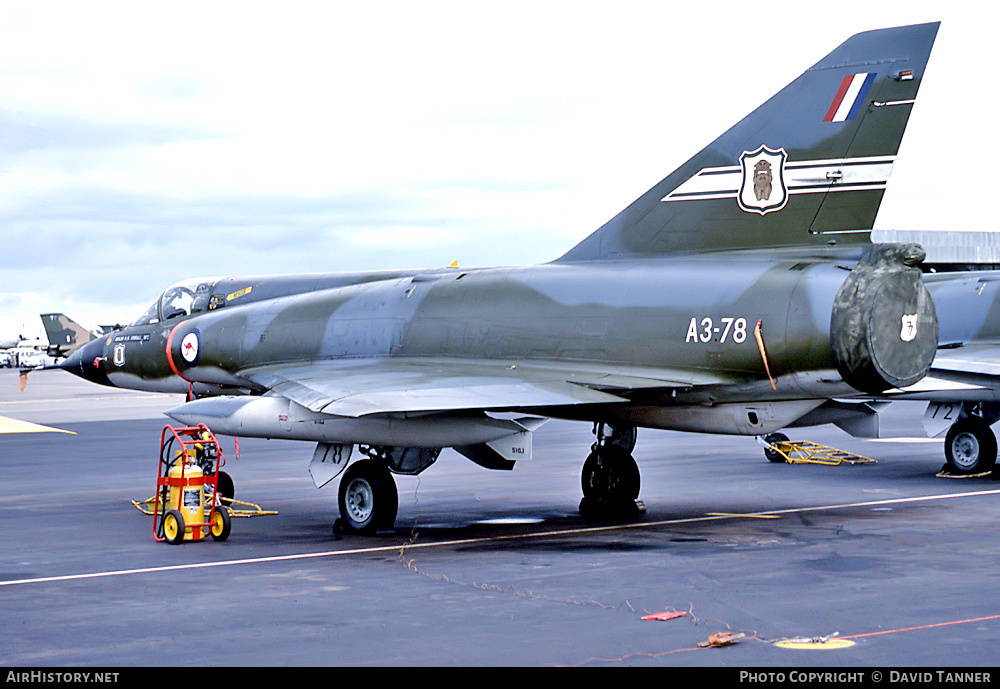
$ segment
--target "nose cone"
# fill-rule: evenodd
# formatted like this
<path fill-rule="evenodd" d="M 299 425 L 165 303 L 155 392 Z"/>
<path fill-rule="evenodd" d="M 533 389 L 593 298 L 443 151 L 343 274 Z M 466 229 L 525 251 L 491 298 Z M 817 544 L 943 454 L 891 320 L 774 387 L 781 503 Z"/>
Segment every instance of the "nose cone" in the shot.
<path fill-rule="evenodd" d="M 60 368 L 91 382 L 114 387 L 107 375 L 107 359 L 104 353 L 107 336 L 92 341 L 74 350 L 59 364 Z"/>

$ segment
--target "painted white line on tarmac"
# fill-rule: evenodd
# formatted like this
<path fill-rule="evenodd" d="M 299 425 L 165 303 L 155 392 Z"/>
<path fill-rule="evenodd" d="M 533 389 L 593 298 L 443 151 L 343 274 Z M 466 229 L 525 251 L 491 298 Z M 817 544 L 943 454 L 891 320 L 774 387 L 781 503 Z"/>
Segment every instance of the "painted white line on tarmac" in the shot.
<path fill-rule="evenodd" d="M 778 515 L 854 508 L 937 501 L 995 495 L 1000 495 L 1000 489 L 880 500 L 754 512 L 743 515 L 737 514 L 715 515 L 648 522 L 567 529 L 521 534 L 461 539 L 422 543 L 400 543 L 392 545 L 252 558 L 87 573 L 0 581 L 0 587 L 81 580 L 132 575 L 312 559 L 405 551 L 420 549 L 568 536 L 583 535 L 617 531 L 647 529 L 673 525 L 715 521 L 738 518 L 759 518 L 766 515 Z"/>
<path fill-rule="evenodd" d="M 0 434 L 55 432 L 62 433 L 75 434 L 75 432 L 60 429 L 6 417 L 0 415 Z"/>
<path fill-rule="evenodd" d="M 870 442 L 890 443 L 911 444 L 924 444 L 943 443 L 945 437 L 898 437 L 876 438 L 866 439 Z"/>

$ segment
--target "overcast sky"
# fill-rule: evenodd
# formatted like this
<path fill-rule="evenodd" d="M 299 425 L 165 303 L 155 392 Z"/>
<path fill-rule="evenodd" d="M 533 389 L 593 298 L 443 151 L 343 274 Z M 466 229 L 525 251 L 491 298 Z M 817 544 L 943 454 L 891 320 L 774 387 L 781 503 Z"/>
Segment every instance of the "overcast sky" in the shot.
<path fill-rule="evenodd" d="M 996 28 L 1000 10 L 984 2 L 627 2 L 421 2 L 6 3 L 0 28 L 0 334 L 40 332 L 39 312 L 62 311 L 89 327 L 132 320 L 170 284 L 187 277 L 436 267 L 532 264 L 556 258 L 852 34 L 874 28 L 941 20 L 943 25 L 876 226 L 885 228 L 996 230 Z M 772 47 L 762 65 L 760 44 Z"/>

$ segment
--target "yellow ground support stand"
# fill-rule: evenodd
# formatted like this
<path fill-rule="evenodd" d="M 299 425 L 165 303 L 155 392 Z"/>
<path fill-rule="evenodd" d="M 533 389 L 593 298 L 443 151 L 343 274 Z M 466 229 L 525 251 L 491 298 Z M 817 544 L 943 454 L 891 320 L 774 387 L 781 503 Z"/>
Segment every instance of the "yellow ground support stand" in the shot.
<path fill-rule="evenodd" d="M 783 441 L 767 445 L 768 447 L 784 457 L 787 463 L 810 463 L 828 465 L 853 464 L 875 464 L 875 460 L 849 452 L 806 441 Z"/>
<path fill-rule="evenodd" d="M 277 515 L 278 511 L 268 511 L 262 510 L 260 506 L 254 504 L 233 499 L 227 499 L 224 504 L 229 503 L 227 506 L 230 518 L 246 518 L 260 516 Z M 131 500 L 131 503 L 140 511 L 149 516 L 153 515 L 153 503 L 156 499 L 155 496 L 143 501 Z M 239 505 L 243 508 L 238 510 L 232 506 Z"/>

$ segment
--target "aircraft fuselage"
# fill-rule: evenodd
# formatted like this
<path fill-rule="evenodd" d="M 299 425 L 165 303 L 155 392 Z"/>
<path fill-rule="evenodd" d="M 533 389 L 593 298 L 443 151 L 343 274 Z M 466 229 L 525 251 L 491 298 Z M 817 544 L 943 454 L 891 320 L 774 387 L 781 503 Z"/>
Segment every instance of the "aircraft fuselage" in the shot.
<path fill-rule="evenodd" d="M 193 302 L 207 305 L 202 311 L 132 325 L 83 347 L 65 367 L 96 382 L 126 388 L 197 394 L 263 393 L 243 372 L 277 364 L 331 360 L 402 358 L 432 362 L 438 358 L 488 360 L 515 367 L 553 361 L 593 373 L 573 381 L 595 389 L 632 388 L 629 403 L 547 409 L 545 414 L 586 419 L 618 419 L 640 426 L 734 433 L 758 433 L 785 425 L 831 396 L 855 392 L 838 373 L 831 345 L 831 320 L 837 296 L 858 257 L 845 257 L 843 264 L 795 255 L 784 259 L 726 255 L 619 262 L 611 261 L 510 268 L 302 277 L 229 279 L 201 283 L 202 294 L 192 294 Z"/>

